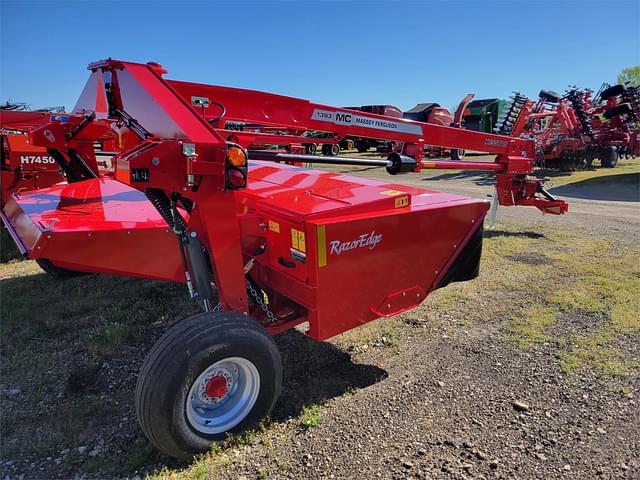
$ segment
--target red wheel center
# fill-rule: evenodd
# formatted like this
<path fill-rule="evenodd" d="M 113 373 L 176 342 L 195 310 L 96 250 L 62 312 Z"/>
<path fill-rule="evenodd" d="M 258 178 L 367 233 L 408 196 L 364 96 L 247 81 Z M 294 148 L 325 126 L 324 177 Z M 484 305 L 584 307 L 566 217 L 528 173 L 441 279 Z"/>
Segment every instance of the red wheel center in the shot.
<path fill-rule="evenodd" d="M 216 398 L 220 398 L 224 396 L 227 392 L 227 381 L 225 377 L 221 375 L 218 375 L 211 378 L 208 382 L 205 389 L 207 396 Z"/>

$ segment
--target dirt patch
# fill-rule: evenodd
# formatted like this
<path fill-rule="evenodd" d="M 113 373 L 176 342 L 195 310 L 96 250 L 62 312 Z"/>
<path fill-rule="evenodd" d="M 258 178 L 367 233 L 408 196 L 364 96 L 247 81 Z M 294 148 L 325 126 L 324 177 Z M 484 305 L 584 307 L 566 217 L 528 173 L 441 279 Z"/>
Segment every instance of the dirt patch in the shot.
<path fill-rule="evenodd" d="M 515 255 L 509 255 L 504 258 L 506 258 L 513 261 L 530 265 L 543 265 L 547 264 L 552 263 L 552 260 L 547 257 L 543 254 L 532 252 L 533 253 L 528 253 L 519 253 Z"/>

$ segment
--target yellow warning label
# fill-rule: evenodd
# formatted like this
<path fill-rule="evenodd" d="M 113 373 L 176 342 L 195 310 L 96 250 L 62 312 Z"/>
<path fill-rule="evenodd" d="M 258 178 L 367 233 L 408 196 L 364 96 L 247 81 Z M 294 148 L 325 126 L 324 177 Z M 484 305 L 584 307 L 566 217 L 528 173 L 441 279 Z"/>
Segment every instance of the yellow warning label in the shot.
<path fill-rule="evenodd" d="M 404 207 L 409 205 L 409 197 L 410 196 L 406 195 L 401 197 L 395 198 L 395 208 L 399 208 Z"/>
<path fill-rule="evenodd" d="M 396 190 L 384 190 L 386 191 L 381 191 L 380 194 L 383 195 L 393 196 L 403 194 L 404 192 Z"/>
<path fill-rule="evenodd" d="M 269 226 L 269 230 L 270 230 L 276 233 L 280 233 L 280 228 L 279 223 L 275 222 L 276 221 L 269 220 L 268 224 Z"/>
<path fill-rule="evenodd" d="M 318 267 L 323 267 L 327 265 L 326 248 L 326 234 L 324 225 L 319 225 L 317 228 L 317 251 Z"/>
<path fill-rule="evenodd" d="M 424 168 L 436 168 L 436 163 L 431 161 L 423 161 L 421 165 Z"/>
<path fill-rule="evenodd" d="M 306 254 L 306 247 L 305 236 L 304 232 L 293 228 L 292 227 L 291 232 L 292 247 Z"/>

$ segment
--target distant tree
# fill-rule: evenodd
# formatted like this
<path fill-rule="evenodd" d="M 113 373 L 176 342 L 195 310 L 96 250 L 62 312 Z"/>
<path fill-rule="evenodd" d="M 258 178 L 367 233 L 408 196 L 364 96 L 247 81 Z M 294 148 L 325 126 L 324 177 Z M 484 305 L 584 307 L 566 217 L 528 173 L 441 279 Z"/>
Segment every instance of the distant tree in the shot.
<path fill-rule="evenodd" d="M 640 86 L 640 65 L 636 65 L 638 66 L 629 67 L 622 70 L 618 75 L 617 80 L 619 84 L 623 84 L 627 82 L 634 86 Z"/>

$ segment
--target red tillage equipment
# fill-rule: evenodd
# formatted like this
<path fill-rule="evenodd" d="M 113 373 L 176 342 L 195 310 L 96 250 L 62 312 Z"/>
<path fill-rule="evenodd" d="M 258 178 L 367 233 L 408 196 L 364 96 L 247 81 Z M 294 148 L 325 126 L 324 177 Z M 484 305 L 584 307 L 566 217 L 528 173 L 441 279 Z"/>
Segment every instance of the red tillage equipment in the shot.
<path fill-rule="evenodd" d="M 405 152 L 413 150 L 413 158 L 394 154 L 384 164 L 392 173 L 436 166 L 421 159 L 423 143 L 455 148 L 486 149 L 499 153 L 497 163 L 447 162 L 442 166 L 481 168 L 496 171 L 502 204 L 533 205 L 550 213 L 565 213 L 566 202 L 546 197 L 540 181 L 526 176 L 533 163 L 533 144 L 529 141 L 367 114 L 259 92 L 165 81 L 161 66 L 108 60 L 89 65 L 92 73 L 74 114 L 64 123 L 54 121 L 31 132 L 33 143 L 46 147 L 63 167 L 89 141 L 102 137 L 115 126 L 137 136 L 140 142 L 115 156 L 113 178 L 68 179 L 70 183 L 12 197 L 2 210 L 2 219 L 23 252 L 33 258 L 49 259 L 60 267 L 187 283 L 193 298 L 202 302 L 205 312 L 185 320 L 167 332 L 151 350 L 141 370 L 136 391 L 136 407 L 142 429 L 154 445 L 171 456 L 186 458 L 209 448 L 210 443 L 250 427 L 269 414 L 279 395 L 282 379 L 281 358 L 271 336 L 308 321 L 307 334 L 320 341 L 379 317 L 393 315 L 419 305 L 431 291 L 452 282 L 472 279 L 478 275 L 486 201 L 276 163 L 248 158 L 300 161 L 300 156 L 274 151 L 247 151 L 243 148 L 271 135 L 227 129 L 223 118 L 208 119 L 194 103 L 193 96 L 222 104 L 229 119 L 269 124 L 298 131 L 309 129 L 405 141 Z"/>
<path fill-rule="evenodd" d="M 614 168 L 621 155 L 634 155 L 638 153 L 638 120 L 640 100 L 637 89 L 617 85 L 605 89 L 598 95 L 599 101 L 593 102 L 590 90 L 581 90 L 575 87 L 569 88 L 563 97 L 554 92 L 542 90 L 536 103 L 516 92 L 512 98 L 510 106 L 499 120 L 500 125 L 496 129 L 500 134 L 534 138 L 538 155 L 538 161 L 549 167 L 565 170 L 589 168 L 595 158 L 599 158 L 602 167 Z"/>

